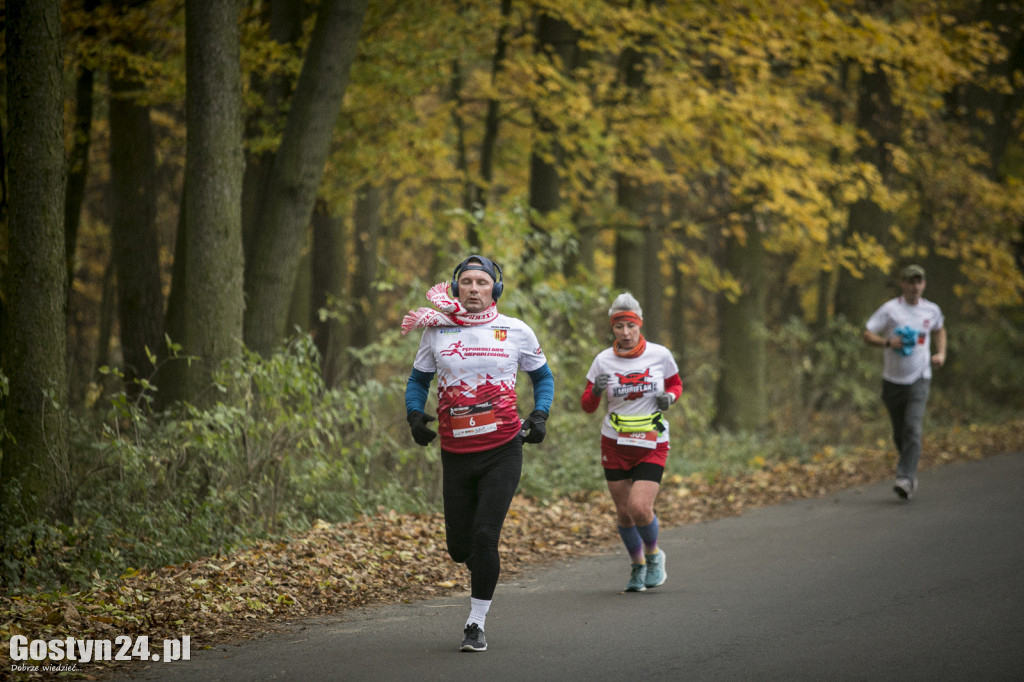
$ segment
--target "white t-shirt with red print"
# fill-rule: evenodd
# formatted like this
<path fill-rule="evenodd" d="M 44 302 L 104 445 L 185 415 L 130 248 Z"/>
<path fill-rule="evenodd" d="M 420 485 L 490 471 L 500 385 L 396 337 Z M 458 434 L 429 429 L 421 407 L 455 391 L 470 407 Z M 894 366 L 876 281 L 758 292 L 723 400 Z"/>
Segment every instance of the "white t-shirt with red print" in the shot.
<path fill-rule="evenodd" d="M 515 387 L 519 370 L 530 372 L 546 365 L 546 358 L 532 329 L 519 319 L 500 315 L 492 322 L 476 326 L 432 327 L 425 329 L 413 365 L 414 369 L 428 373 L 435 373 L 438 381 L 438 431 L 443 449 L 457 453 L 484 451 L 505 443 L 517 435 L 520 429 Z"/>
<path fill-rule="evenodd" d="M 883 304 L 867 321 L 866 328 L 873 333 L 886 338 L 902 327 L 908 327 L 916 332 L 916 342 L 912 353 L 905 356 L 899 351 L 887 348 L 884 353 L 882 376 L 884 380 L 901 385 L 909 385 L 921 378 L 928 379 L 932 377 L 930 341 L 931 333 L 943 327 L 944 318 L 938 305 L 921 297 L 916 305 L 908 304 L 902 296 L 890 300 Z"/>
<path fill-rule="evenodd" d="M 678 367 L 669 348 L 656 343 L 647 342 L 644 352 L 636 358 L 626 358 L 617 356 L 612 348 L 605 349 L 596 356 L 586 376 L 587 380 L 593 384 L 599 374 L 610 374 L 608 385 L 604 393 L 607 403 L 607 412 L 602 422 L 601 435 L 616 439 L 618 434 L 610 422 L 610 413 L 631 416 L 651 415 L 659 411 L 656 402 L 656 396 L 665 390 L 665 381 L 678 375 Z M 658 435 L 658 442 L 669 441 L 669 424 L 664 420 L 665 430 Z"/>

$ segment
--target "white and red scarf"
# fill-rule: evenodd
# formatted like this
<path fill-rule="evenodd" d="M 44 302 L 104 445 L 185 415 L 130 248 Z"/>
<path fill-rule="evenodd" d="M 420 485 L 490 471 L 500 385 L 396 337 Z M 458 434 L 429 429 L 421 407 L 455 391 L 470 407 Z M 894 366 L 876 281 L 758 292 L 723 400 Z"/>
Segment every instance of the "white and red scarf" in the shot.
<path fill-rule="evenodd" d="M 448 295 L 449 282 L 445 281 L 434 285 L 426 293 L 426 297 L 436 308 L 422 307 L 405 315 L 402 322 L 401 330 L 404 335 L 415 329 L 440 326 L 470 326 L 486 324 L 495 320 L 498 315 L 496 301 L 483 311 L 476 313 L 468 313 L 459 301 L 452 298 Z"/>

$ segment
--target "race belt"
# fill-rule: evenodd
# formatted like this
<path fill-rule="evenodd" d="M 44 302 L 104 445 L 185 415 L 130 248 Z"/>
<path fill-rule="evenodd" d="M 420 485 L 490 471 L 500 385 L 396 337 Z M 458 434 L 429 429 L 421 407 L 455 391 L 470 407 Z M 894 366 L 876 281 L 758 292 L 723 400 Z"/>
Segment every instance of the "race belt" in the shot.
<path fill-rule="evenodd" d="M 612 412 L 609 416 L 612 427 L 619 433 L 638 433 L 655 431 L 661 433 L 665 431 L 665 426 L 662 422 L 662 413 L 658 412 L 647 415 L 622 415 Z"/>

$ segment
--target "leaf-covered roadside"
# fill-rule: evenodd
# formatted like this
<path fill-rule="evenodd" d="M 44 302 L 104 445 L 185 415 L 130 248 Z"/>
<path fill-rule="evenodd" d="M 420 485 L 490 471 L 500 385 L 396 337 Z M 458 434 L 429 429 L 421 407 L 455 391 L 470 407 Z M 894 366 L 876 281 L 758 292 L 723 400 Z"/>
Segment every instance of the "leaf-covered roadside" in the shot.
<path fill-rule="evenodd" d="M 193 649 L 258 635 L 284 622 L 368 605 L 403 602 L 464 592 L 468 587 L 468 572 L 447 559 L 441 515 L 398 514 L 384 510 L 377 515 L 342 524 L 319 523 L 306 533 L 287 542 L 267 542 L 228 556 L 215 556 L 188 563 L 126 574 L 117 580 L 95 580 L 90 590 L 71 594 L 0 595 L 0 631 L 4 644 L 0 658 L 0 680 L 11 675 L 8 640 L 19 633 L 31 639 L 87 638 L 108 640 L 121 635 L 147 635 L 158 654 L 161 640 L 191 635 Z M 827 447 L 809 462 L 769 462 L 748 474 L 717 478 L 698 475 L 668 477 L 656 505 L 663 528 L 741 514 L 745 509 L 801 498 L 814 497 L 845 488 L 873 483 L 891 477 L 891 454 L 886 448 L 865 448 L 841 457 Z M 502 537 L 503 580 L 562 556 L 605 551 L 617 542 L 608 494 L 595 492 L 544 504 L 521 496 L 514 500 Z M 927 467 L 1024 450 L 1024 418 L 1001 425 L 955 429 L 926 439 Z M 91 663 L 77 674 L 88 679 L 113 671 L 113 664 Z"/>

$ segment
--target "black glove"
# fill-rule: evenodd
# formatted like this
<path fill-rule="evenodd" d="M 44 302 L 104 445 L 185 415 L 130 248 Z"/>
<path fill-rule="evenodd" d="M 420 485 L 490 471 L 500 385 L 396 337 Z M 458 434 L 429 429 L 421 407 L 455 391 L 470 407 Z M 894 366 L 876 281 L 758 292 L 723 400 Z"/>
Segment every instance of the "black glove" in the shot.
<path fill-rule="evenodd" d="M 604 392 L 609 382 L 610 378 L 610 374 L 599 374 L 595 379 L 591 390 L 596 395 Z"/>
<path fill-rule="evenodd" d="M 545 423 L 549 413 L 536 409 L 532 411 L 527 419 L 523 421 L 521 431 L 525 443 L 538 444 L 544 440 L 546 433 L 546 428 Z"/>
<path fill-rule="evenodd" d="M 662 392 L 656 395 L 656 404 L 659 410 L 663 412 L 665 411 L 674 403 L 675 399 L 673 395 L 667 392 Z"/>
<path fill-rule="evenodd" d="M 429 444 L 437 435 L 436 431 L 429 429 L 425 424 L 436 419 L 416 409 L 407 415 L 407 420 L 411 428 L 412 435 L 414 440 L 418 445 L 425 446 Z"/>

